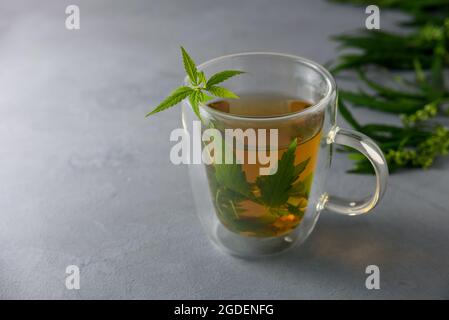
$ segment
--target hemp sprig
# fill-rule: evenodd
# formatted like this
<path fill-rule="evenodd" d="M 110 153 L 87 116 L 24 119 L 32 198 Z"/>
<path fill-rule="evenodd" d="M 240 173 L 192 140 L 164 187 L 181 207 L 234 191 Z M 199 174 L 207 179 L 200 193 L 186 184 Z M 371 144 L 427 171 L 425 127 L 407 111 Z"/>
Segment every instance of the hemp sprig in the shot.
<path fill-rule="evenodd" d="M 146 117 L 165 110 L 176 105 L 188 97 L 191 106 L 194 112 L 199 119 L 202 120 L 200 113 L 200 106 L 206 103 L 214 97 L 227 98 L 235 99 L 239 97 L 229 89 L 216 85 L 230 78 L 245 72 L 236 70 L 227 70 L 216 73 L 207 79 L 204 71 L 199 71 L 195 63 L 184 48 L 181 46 L 182 55 L 184 68 L 188 78 L 188 84 L 177 88 L 157 106 L 150 112 L 146 116 Z"/>

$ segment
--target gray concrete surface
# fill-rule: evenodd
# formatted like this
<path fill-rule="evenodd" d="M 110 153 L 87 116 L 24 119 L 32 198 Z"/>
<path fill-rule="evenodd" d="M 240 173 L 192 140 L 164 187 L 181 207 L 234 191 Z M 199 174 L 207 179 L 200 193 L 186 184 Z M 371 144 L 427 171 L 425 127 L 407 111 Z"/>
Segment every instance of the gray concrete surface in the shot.
<path fill-rule="evenodd" d="M 301 55 L 323 63 L 336 56 L 336 45 L 328 40 L 329 35 L 363 26 L 365 14 L 363 9 L 335 5 L 322 1 L 185 1 L 12 1 L 0 0 L 0 298 L 231 298 L 267 299 L 338 298 L 449 298 L 449 166 L 447 158 L 428 171 L 409 171 L 392 176 L 384 202 L 370 215 L 352 218 L 325 212 L 312 235 L 304 245 L 278 257 L 256 261 L 239 260 L 217 251 L 209 242 L 198 223 L 185 166 L 174 167 L 169 161 L 169 132 L 180 125 L 179 110 L 174 109 L 148 120 L 142 116 L 182 79 L 183 74 L 178 47 L 183 43 L 198 62 L 228 53 L 258 50 L 274 51 Z M 340 194 L 361 196 L 371 191 L 373 182 L 371 177 L 344 174 L 351 162 L 338 154 L 328 188 Z M 75 3 L 81 8 L 81 30 L 68 32 L 64 27 L 66 5 Z M 81 289 L 70 291 L 65 288 L 65 267 L 71 264 L 79 265 L 81 272 Z M 381 290 L 365 289 L 365 267 L 371 264 L 379 265 L 381 272 Z M 358 116 L 373 121 L 390 121 L 383 115 L 361 111 Z M 397 16 L 381 12 L 382 27 L 389 27 Z"/>

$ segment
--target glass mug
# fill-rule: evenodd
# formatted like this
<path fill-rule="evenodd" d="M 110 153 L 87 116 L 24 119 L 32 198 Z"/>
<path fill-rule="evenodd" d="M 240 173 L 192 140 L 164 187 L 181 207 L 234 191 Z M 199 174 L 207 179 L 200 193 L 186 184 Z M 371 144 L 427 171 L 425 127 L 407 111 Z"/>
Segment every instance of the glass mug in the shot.
<path fill-rule="evenodd" d="M 247 93 L 277 93 L 311 102 L 311 106 L 301 111 L 273 116 L 263 116 L 239 115 L 222 112 L 204 104 L 200 109 L 203 122 L 201 126 L 202 132 L 206 129 L 212 127 L 222 132 L 226 129 L 278 129 L 278 172 L 281 165 L 285 166 L 290 158 L 290 165 L 297 169 L 298 176 L 289 188 L 280 191 L 275 178 L 259 175 L 260 164 L 242 164 L 234 167 L 230 164 L 189 164 L 189 173 L 198 216 L 204 228 L 214 244 L 227 253 L 242 257 L 255 257 L 276 254 L 303 242 L 312 231 L 321 211 L 325 209 L 345 215 L 356 215 L 366 213 L 373 209 L 381 199 L 385 191 L 388 177 L 388 169 L 385 158 L 378 146 L 368 137 L 358 132 L 340 128 L 336 125 L 337 105 L 337 90 L 335 81 L 329 72 L 317 63 L 297 56 L 274 53 L 253 52 L 228 55 L 211 60 L 200 65 L 198 69 L 210 75 L 223 70 L 241 70 L 246 72 L 225 82 L 225 86 L 239 95 Z M 334 144 L 354 148 L 366 156 L 373 166 L 376 176 L 376 187 L 373 195 L 361 200 L 349 200 L 329 195 L 325 188 L 326 177 L 330 167 Z M 184 130 L 192 136 L 196 117 L 186 99 L 182 103 L 182 118 Z M 256 147 L 270 148 L 269 144 L 262 146 L 262 141 L 258 146 L 236 144 L 234 151 L 240 147 L 248 154 Z M 238 193 L 232 187 L 240 182 L 247 186 L 247 191 Z M 296 144 L 291 143 L 296 137 Z"/>

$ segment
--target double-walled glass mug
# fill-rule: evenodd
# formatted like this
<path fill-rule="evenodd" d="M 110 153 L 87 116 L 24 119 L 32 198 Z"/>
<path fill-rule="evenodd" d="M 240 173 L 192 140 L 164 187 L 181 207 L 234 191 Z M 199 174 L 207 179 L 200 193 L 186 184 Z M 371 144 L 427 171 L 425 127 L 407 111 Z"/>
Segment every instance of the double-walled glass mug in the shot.
<path fill-rule="evenodd" d="M 381 199 L 386 189 L 388 169 L 384 156 L 378 146 L 368 137 L 358 132 L 340 128 L 336 125 L 337 103 L 337 90 L 335 81 L 329 72 L 317 63 L 300 57 L 282 54 L 253 52 L 228 55 L 211 60 L 197 67 L 209 76 L 223 70 L 241 70 L 246 73 L 225 81 L 225 86 L 242 97 L 247 94 L 264 96 L 271 94 L 293 97 L 310 102 L 310 107 L 295 112 L 266 115 L 238 114 L 221 111 L 208 105 L 201 106 L 200 110 L 203 121 L 200 125 L 188 101 L 184 99 L 182 107 L 182 118 L 184 129 L 191 136 L 195 135 L 194 130 L 202 132 L 209 128 L 214 128 L 225 135 L 225 129 L 241 129 L 243 133 L 248 129 L 268 129 L 277 129 L 277 169 L 274 174 L 261 175 L 262 162 L 233 164 L 206 162 L 189 165 L 189 173 L 198 216 L 204 228 L 214 244 L 226 252 L 241 257 L 254 257 L 276 254 L 303 242 L 312 231 L 321 211 L 325 209 L 334 212 L 347 215 L 363 214 L 372 210 Z M 338 198 L 327 193 L 325 182 L 330 165 L 335 144 L 354 148 L 367 157 L 373 166 L 376 176 L 376 188 L 371 196 L 361 200 Z M 256 140 L 260 145 L 253 145 L 248 138 L 244 144 L 231 144 L 231 150 L 236 153 L 241 152 L 249 158 L 250 153 L 265 147 L 267 154 L 274 151 L 271 142 Z M 192 152 L 202 152 L 197 148 L 192 148 Z"/>

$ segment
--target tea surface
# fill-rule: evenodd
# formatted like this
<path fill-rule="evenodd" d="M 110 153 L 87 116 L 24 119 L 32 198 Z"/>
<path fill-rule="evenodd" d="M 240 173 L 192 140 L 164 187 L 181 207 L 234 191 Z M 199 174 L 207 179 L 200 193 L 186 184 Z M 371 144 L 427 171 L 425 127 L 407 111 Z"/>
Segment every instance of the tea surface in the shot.
<path fill-rule="evenodd" d="M 311 103 L 303 100 L 278 94 L 266 94 L 252 94 L 242 95 L 239 99 L 221 100 L 210 103 L 209 106 L 217 110 L 235 115 L 259 117 L 267 117 L 283 115 L 300 111 L 305 109 L 312 105 Z"/>

